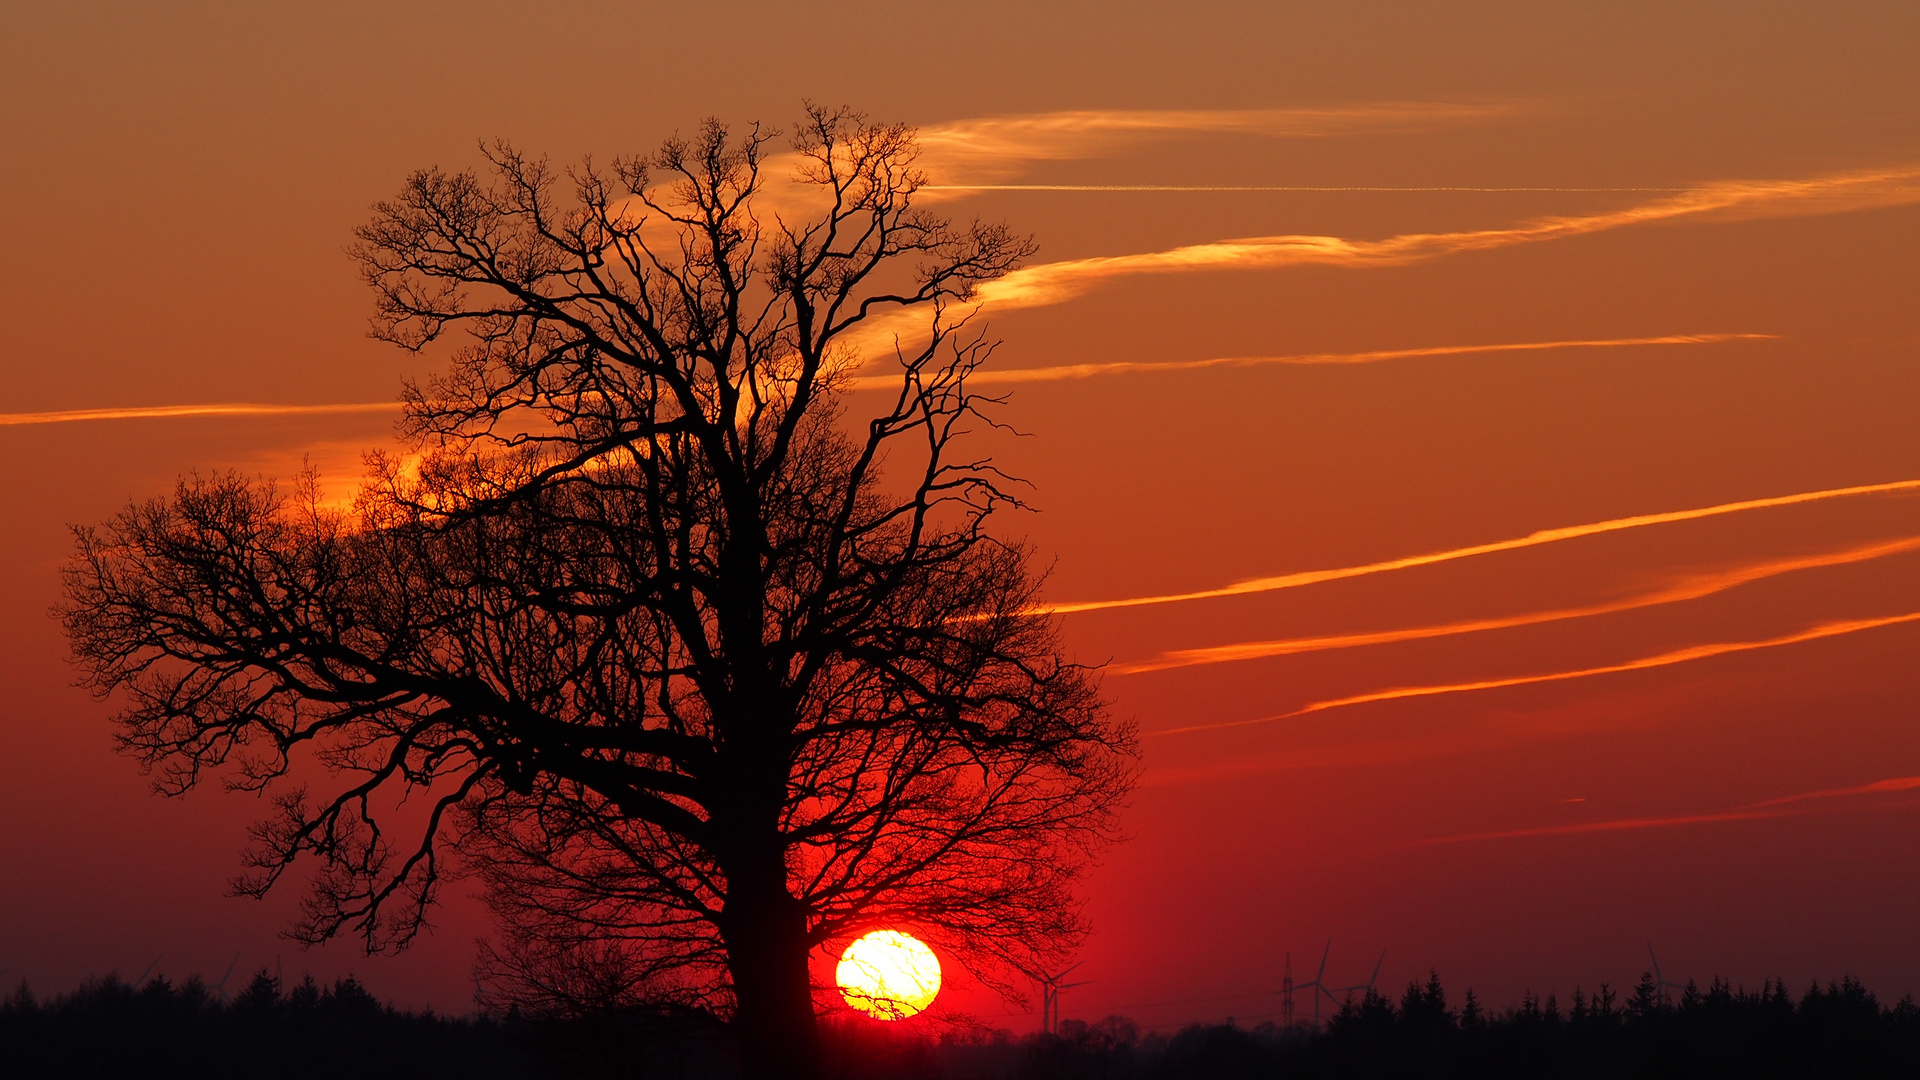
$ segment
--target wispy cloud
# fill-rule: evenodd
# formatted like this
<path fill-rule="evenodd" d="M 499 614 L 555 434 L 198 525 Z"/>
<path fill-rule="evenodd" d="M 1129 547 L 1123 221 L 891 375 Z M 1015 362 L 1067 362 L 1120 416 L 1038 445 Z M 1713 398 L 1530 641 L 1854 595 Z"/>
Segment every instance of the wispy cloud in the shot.
<path fill-rule="evenodd" d="M 1348 134 L 1406 132 L 1479 122 L 1529 111 L 1537 106 L 1511 102 L 1377 102 L 1319 108 L 1234 110 L 1082 110 L 966 119 L 920 127 L 921 165 L 937 184 L 985 183 L 1014 174 L 1035 161 L 1079 160 L 1107 155 L 1128 145 L 1144 141 L 1212 135 L 1312 138 Z"/>
<path fill-rule="evenodd" d="M 1051 192 L 1236 193 L 1449 193 L 1671 193 L 1689 191 L 1688 187 L 1658 186 L 1476 186 L 1454 185 L 1406 186 L 1370 185 L 1249 185 L 1141 184 L 982 184 L 927 184 L 919 190 L 969 192 L 996 191 Z"/>
<path fill-rule="evenodd" d="M 293 405 L 234 403 L 154 406 L 17 413 L 0 413 L 0 426 L 48 424 L 108 420 L 196 417 L 231 417 L 396 412 L 401 405 L 397 402 Z"/>
<path fill-rule="evenodd" d="M 975 302 L 995 310 L 1056 304 L 1080 296 L 1106 280 L 1125 276 L 1203 271 L 1270 269 L 1300 265 L 1356 267 L 1405 265 L 1453 254 L 1564 239 L 1645 223 L 1693 217 L 1744 218 L 1824 214 L 1920 202 L 1920 164 L 1792 180 L 1735 180 L 1705 183 L 1663 198 L 1620 209 L 1590 214 L 1543 217 L 1509 228 L 1448 232 L 1403 234 L 1374 241 L 1315 235 L 1281 235 L 1217 241 L 1154 252 L 1059 261 L 1027 267 L 980 286 Z"/>
<path fill-rule="evenodd" d="M 1283 235 L 1222 240 L 1151 252 L 1056 261 L 1026 267 L 979 286 L 971 300 L 948 310 L 951 318 L 976 310 L 1001 311 L 1048 306 L 1073 300 L 1112 280 L 1144 275 L 1216 271 L 1266 270 L 1312 265 L 1358 268 L 1407 265 L 1456 254 L 1564 239 L 1647 223 L 1691 218 L 1721 220 L 1830 214 L 1920 202 L 1920 164 L 1786 180 L 1733 180 L 1704 183 L 1625 208 L 1592 214 L 1548 216 L 1500 229 L 1402 234 L 1374 241 L 1319 235 Z M 847 341 L 856 356 L 869 363 L 885 361 L 901 340 L 925 340 L 925 315 L 897 312 L 871 320 Z"/>
<path fill-rule="evenodd" d="M 1055 613 L 1072 613 L 1254 594 L 1434 564 L 1476 556 L 1514 550 L 1629 529 L 1708 518 L 1721 515 L 1863 495 L 1920 491 L 1920 480 L 1905 480 L 1878 484 L 1852 486 L 1719 504 L 1707 507 L 1632 516 L 1579 525 L 1540 530 L 1521 537 L 1347 567 L 1300 572 L 1245 580 L 1205 590 L 1104 600 L 1067 602 L 1050 605 L 1043 609 Z"/>
<path fill-rule="evenodd" d="M 1816 790 L 1755 802 L 1738 809 L 1757 809 L 1797 803 L 1804 801 L 1906 791 L 1920 788 L 1920 775 L 1885 779 L 1867 784 L 1848 787 Z"/>
<path fill-rule="evenodd" d="M 1422 347 L 1371 351 L 1212 358 L 1187 361 L 1115 361 L 1003 370 L 980 370 L 968 376 L 969 385 L 997 385 L 1070 380 L 1117 374 L 1148 373 L 1272 365 L 1357 365 L 1412 358 L 1578 348 L 1603 348 L 1724 343 L 1734 341 L 1778 340 L 1779 335 L 1752 333 L 1705 333 L 1645 337 Z M 854 377 L 844 384 L 851 389 L 897 390 L 900 384 L 900 375 L 873 375 Z"/>
<path fill-rule="evenodd" d="M 1634 817 L 1539 827 L 1481 832 L 1426 839 L 1418 842 L 1424 845 L 1635 830 L 1794 816 L 1831 810 L 1835 807 L 1799 805 L 1813 801 L 1909 791 L 1920 787 L 1920 775 L 1892 778 L 1854 787 L 1819 790 L 1780 797 L 1726 810 L 1681 815 Z"/>
<path fill-rule="evenodd" d="M 1920 611 L 1897 615 L 1826 622 L 1791 634 L 1759 640 L 1702 644 L 1615 664 L 1548 673 L 1432 685 L 1393 688 L 1315 702 L 1289 712 L 1244 720 L 1187 726 L 1142 733 L 1148 736 L 1161 736 L 1244 727 L 1275 722 L 1342 707 L 1378 702 L 1569 680 L 1655 668 L 1746 651 L 1784 646 L 1889 626 L 1920 621 Z"/>
<path fill-rule="evenodd" d="M 914 164 L 928 182 L 918 190 L 920 201 L 960 198 L 1019 176 L 1036 163 L 1102 158 L 1142 144 L 1224 135 L 1275 138 L 1315 138 L 1351 134 L 1384 134 L 1430 130 L 1538 111 L 1540 105 L 1523 102 L 1375 102 L 1318 108 L 1227 110 L 1081 110 L 969 118 L 921 126 L 917 131 L 919 154 Z M 802 158 L 792 152 L 773 155 L 765 162 L 763 173 L 771 182 L 763 188 L 760 209 L 788 215 L 815 215 L 826 209 L 827 201 L 817 184 L 798 182 Z M 1136 190 L 1200 190 L 1151 186 Z M 1079 190 L 1078 184 L 1041 189 Z"/>
<path fill-rule="evenodd" d="M 1115 674 L 1130 674 L 1333 649 L 1411 641 L 1603 615 L 1702 598 L 1746 584 L 1790 572 L 1843 565 L 1920 550 L 1920 535 L 1820 554 L 1758 562 L 1728 570 L 1696 575 L 1653 591 L 1597 604 L 1385 631 L 1246 642 L 1200 648 L 1169 651 L 1149 660 L 1110 666 L 1106 670 Z"/>

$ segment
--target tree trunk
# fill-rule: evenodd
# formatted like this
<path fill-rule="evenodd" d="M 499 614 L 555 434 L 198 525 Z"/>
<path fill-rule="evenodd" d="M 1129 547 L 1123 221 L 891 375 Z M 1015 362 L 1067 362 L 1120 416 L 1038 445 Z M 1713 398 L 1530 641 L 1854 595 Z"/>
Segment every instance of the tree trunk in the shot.
<path fill-rule="evenodd" d="M 820 1048 L 812 998 L 805 916 L 802 906 L 787 892 L 783 866 L 779 877 L 770 881 L 759 875 L 730 879 L 725 936 L 736 1003 L 734 1027 L 741 1058 L 743 1080 L 817 1080 L 820 1074 Z"/>

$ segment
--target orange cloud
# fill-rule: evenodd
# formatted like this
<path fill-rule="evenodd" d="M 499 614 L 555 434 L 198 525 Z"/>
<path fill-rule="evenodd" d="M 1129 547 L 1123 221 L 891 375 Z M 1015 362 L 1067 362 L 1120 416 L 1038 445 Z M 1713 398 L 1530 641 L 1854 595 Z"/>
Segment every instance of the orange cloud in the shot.
<path fill-rule="evenodd" d="M 1669 193 L 1692 190 L 1686 187 L 1616 186 L 1467 186 L 1299 185 L 1178 185 L 1156 184 L 929 184 L 922 187 L 923 191 L 1119 192 L 1191 192 L 1394 193 Z"/>
<path fill-rule="evenodd" d="M 1108 154 L 1131 142 L 1206 134 L 1232 134 L 1272 137 L 1320 137 L 1361 132 L 1405 132 L 1482 121 L 1523 111 L 1527 106 L 1509 103 L 1378 102 L 1323 108 L 1231 110 L 1085 110 L 963 119 L 919 128 L 920 164 L 939 184 L 965 187 L 964 181 L 987 181 L 1012 174 L 1030 162 L 1084 159 Z"/>
<path fill-rule="evenodd" d="M 1701 574 L 1649 593 L 1593 605 L 1376 632 L 1247 642 L 1167 652 L 1149 660 L 1107 667 L 1114 674 L 1130 674 L 1331 649 L 1400 642 L 1533 625 L 1554 621 L 1602 615 L 1701 598 L 1751 582 L 1795 571 L 1835 566 L 1920 550 L 1920 535 L 1815 555 L 1758 562 L 1730 570 Z"/>
<path fill-rule="evenodd" d="M 169 418 L 207 416 L 258 416 L 384 412 L 396 411 L 401 407 L 397 402 L 306 405 L 248 404 L 244 403 L 156 406 L 19 413 L 0 413 L 0 426 L 30 425 L 103 420 Z"/>
<path fill-rule="evenodd" d="M 1566 671 L 1424 686 L 1400 687 L 1316 702 L 1285 713 L 1244 720 L 1182 727 L 1142 733 L 1151 737 L 1251 726 L 1284 720 L 1326 710 L 1367 703 L 1568 680 L 1654 668 L 1745 651 L 1789 645 L 1920 620 L 1920 611 L 1875 618 L 1831 621 L 1794 633 L 1764 640 L 1702 644 L 1620 663 Z"/>
<path fill-rule="evenodd" d="M 1839 488 L 1726 503 L 1702 508 L 1641 515 L 1537 531 L 1526 536 L 1348 567 L 1300 572 L 1245 580 L 1216 588 L 1188 592 L 1094 601 L 1064 602 L 1043 609 L 1054 613 L 1073 613 L 1251 594 L 1297 587 L 1524 548 L 1627 529 L 1700 519 L 1721 515 L 1860 495 L 1906 492 L 1920 489 L 1920 480 L 1907 480 Z"/>
<path fill-rule="evenodd" d="M 1724 220 L 1837 213 L 1920 202 L 1920 164 L 1788 180 L 1732 180 L 1703 183 L 1636 206 L 1593 214 L 1548 216 L 1503 229 L 1403 234 L 1375 241 L 1313 235 L 1284 235 L 1223 240 L 1151 252 L 1060 261 L 1029 266 L 979 286 L 972 300 L 949 314 L 957 316 L 970 307 L 1013 309 L 1052 305 L 1079 297 L 1111 279 L 1142 274 L 1275 269 L 1304 264 L 1355 268 L 1404 265 L 1450 255 L 1568 238 L 1651 222 L 1694 217 Z M 871 321 L 851 344 L 863 359 L 888 354 L 896 339 L 924 337 L 923 317 L 898 314 Z"/>
<path fill-rule="evenodd" d="M 1284 235 L 1218 241 L 1147 253 L 1068 260 L 1027 267 L 980 286 L 975 301 L 988 307 L 1017 308 L 1054 304 L 1077 297 L 1109 278 L 1138 274 L 1222 270 L 1270 269 L 1296 265 L 1326 265 L 1352 267 L 1403 265 L 1448 255 L 1566 238 L 1656 221 L 1711 215 L 1723 218 L 1823 214 L 1920 202 L 1920 164 L 1794 180 L 1737 180 L 1706 183 L 1651 202 L 1596 214 L 1543 217 L 1511 228 L 1438 233 L 1412 233 L 1371 241 L 1308 235 Z"/>
<path fill-rule="evenodd" d="M 1214 358 L 1186 361 L 1154 362 L 1117 361 L 1005 370 L 985 370 L 972 373 L 967 381 L 972 386 L 1069 380 L 1115 374 L 1182 371 L 1224 367 L 1276 365 L 1336 365 L 1367 364 L 1399 359 L 1469 354 L 1577 348 L 1595 348 L 1718 343 L 1749 340 L 1777 340 L 1780 335 L 1747 333 L 1706 333 L 1648 337 L 1425 347 L 1355 352 Z M 849 389 L 897 390 L 900 385 L 900 376 L 860 376 L 845 381 Z"/>
<path fill-rule="evenodd" d="M 914 165 L 929 181 L 918 189 L 921 201 L 948 199 L 997 186 L 995 182 L 1019 175 L 1035 162 L 1080 160 L 1105 156 L 1140 142 L 1208 135 L 1309 138 L 1346 134 L 1409 132 L 1487 120 L 1536 108 L 1524 103 L 1380 102 L 1322 108 L 1230 110 L 1083 110 L 970 118 L 923 126 L 916 131 L 919 153 Z M 824 211 L 830 202 L 816 184 L 798 182 L 799 155 L 789 152 L 772 155 L 764 162 L 760 208 L 784 215 L 813 215 Z M 643 212 L 636 206 L 623 212 L 638 218 Z"/>

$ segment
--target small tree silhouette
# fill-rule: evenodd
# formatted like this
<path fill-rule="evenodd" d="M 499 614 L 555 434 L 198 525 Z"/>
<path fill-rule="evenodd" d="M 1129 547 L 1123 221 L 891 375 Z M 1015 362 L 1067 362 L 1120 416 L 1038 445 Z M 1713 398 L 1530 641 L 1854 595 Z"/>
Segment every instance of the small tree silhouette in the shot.
<path fill-rule="evenodd" d="M 732 1014 L 748 1076 L 813 1076 L 818 1058 L 809 953 L 874 925 L 909 924 L 991 979 L 999 962 L 1030 971 L 1054 962 L 1082 928 L 1068 887 L 1111 828 L 1130 775 L 1131 729 L 1106 719 L 1089 672 L 1063 659 L 1024 550 L 985 527 L 1018 489 L 986 459 L 953 452 L 990 403 L 966 389 L 992 345 L 951 316 L 950 304 L 1020 263 L 1032 245 L 999 226 L 954 226 L 919 207 L 913 131 L 810 106 L 787 161 L 799 181 L 776 208 L 766 197 L 767 130 L 735 138 L 717 121 L 647 157 L 558 173 L 502 144 L 486 150 L 493 176 L 423 170 L 361 230 L 354 253 L 380 300 L 376 336 L 417 351 L 462 327 L 471 335 L 443 375 L 406 389 L 403 431 L 420 455 L 416 468 L 379 459 L 352 515 L 326 509 L 310 476 L 288 493 L 231 475 L 195 480 L 79 535 L 63 613 L 78 658 L 101 693 L 123 691 L 122 740 L 176 794 L 214 773 L 277 798 L 238 890 L 263 895 L 304 855 L 320 863 L 297 936 L 311 943 L 351 930 L 371 949 L 402 947 L 418 932 L 442 882 L 449 844 L 481 878 L 506 931 L 490 962 L 556 1001 L 583 985 L 611 996 L 667 996 Z M 896 377 L 860 423 L 843 418 L 858 336 L 899 313 L 916 313 L 920 337 L 895 346 Z M 317 795 L 291 781 L 294 772 L 335 780 Z"/>

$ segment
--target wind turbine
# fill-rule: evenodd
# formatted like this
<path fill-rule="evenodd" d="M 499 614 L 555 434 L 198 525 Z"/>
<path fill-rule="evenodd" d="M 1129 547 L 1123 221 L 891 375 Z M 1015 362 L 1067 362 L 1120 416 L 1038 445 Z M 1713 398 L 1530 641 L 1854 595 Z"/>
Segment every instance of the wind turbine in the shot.
<path fill-rule="evenodd" d="M 1370 993 L 1374 991 L 1375 985 L 1384 961 L 1385 949 L 1376 960 L 1376 965 L 1366 984 L 1345 988 L 1348 991 L 1364 989 Z"/>
<path fill-rule="evenodd" d="M 1092 980 L 1086 980 L 1070 983 L 1063 983 L 1059 981 L 1085 962 L 1081 961 L 1051 975 L 1042 975 L 1037 977 L 1042 986 L 1042 1031 L 1046 1034 L 1056 1034 L 1059 1020 L 1059 995 L 1062 990 L 1085 985 Z"/>
<path fill-rule="evenodd" d="M 1650 941 L 1648 945 L 1649 956 L 1652 963 L 1655 983 L 1656 994 L 1663 1008 L 1667 1006 L 1668 1000 L 1666 991 L 1670 988 L 1684 992 L 1686 988 L 1680 984 L 1670 982 L 1665 979 Z"/>
<path fill-rule="evenodd" d="M 1339 995 L 1350 995 L 1356 991 L 1365 991 L 1371 995 L 1384 962 L 1384 950 L 1376 962 L 1376 966 L 1366 983 L 1337 988 L 1330 988 L 1322 987 L 1321 992 L 1326 994 L 1329 1001 L 1335 1004 L 1344 1005 L 1344 1001 Z"/>

